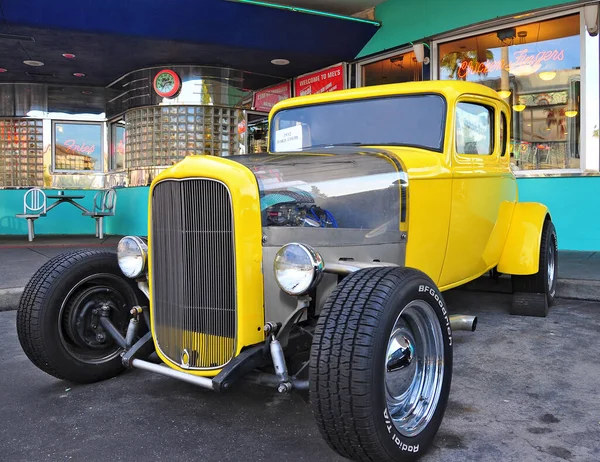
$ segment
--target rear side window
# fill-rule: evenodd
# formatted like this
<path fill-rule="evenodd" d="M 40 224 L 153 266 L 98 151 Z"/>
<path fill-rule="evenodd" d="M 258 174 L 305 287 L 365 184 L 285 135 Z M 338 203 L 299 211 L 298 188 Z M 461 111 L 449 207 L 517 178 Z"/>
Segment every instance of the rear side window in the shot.
<path fill-rule="evenodd" d="M 505 156 L 506 152 L 507 142 L 507 125 L 506 114 L 503 112 L 501 112 L 500 136 L 501 152 L 501 156 Z"/>
<path fill-rule="evenodd" d="M 493 117 L 494 113 L 492 108 L 479 104 L 473 103 L 459 102 L 456 108 L 456 126 L 455 130 L 456 150 L 458 154 L 483 155 L 492 155 L 494 148 L 494 135 L 493 131 L 494 121 Z"/>

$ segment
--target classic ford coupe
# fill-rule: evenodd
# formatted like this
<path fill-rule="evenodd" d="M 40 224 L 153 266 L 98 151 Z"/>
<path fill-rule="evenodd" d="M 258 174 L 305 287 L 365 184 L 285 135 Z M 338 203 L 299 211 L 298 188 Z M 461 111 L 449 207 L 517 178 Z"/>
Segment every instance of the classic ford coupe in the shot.
<path fill-rule="evenodd" d="M 318 428 L 332 449 L 353 460 L 413 460 L 426 451 L 441 424 L 449 395 L 452 371 L 453 329 L 475 330 L 475 318 L 449 314 L 442 293 L 487 273 L 512 275 L 514 292 L 542 297 L 545 309 L 554 297 L 557 272 L 557 239 L 548 209 L 543 204 L 518 202 L 517 186 L 509 164 L 510 107 L 491 89 L 477 84 L 447 81 L 400 84 L 348 90 L 290 99 L 276 104 L 270 115 L 270 153 L 222 158 L 200 155 L 187 157 L 155 178 L 149 190 L 149 221 L 147 237 L 127 236 L 120 241 L 116 254 L 101 250 L 74 251 L 49 260 L 32 278 L 22 297 L 17 319 L 18 337 L 27 356 L 42 370 L 60 379 L 83 383 L 111 378 L 126 368 L 140 368 L 222 392 L 245 379 L 273 387 L 280 393 L 307 389 Z"/>

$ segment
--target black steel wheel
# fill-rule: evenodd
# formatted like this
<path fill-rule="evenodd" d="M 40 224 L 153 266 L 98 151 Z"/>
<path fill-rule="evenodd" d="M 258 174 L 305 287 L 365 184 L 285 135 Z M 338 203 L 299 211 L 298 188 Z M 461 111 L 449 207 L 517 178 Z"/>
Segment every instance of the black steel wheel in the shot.
<path fill-rule="evenodd" d="M 320 432 L 331 448 L 346 458 L 359 461 L 400 461 L 415 460 L 427 451 L 442 421 L 449 395 L 452 372 L 452 333 L 443 297 L 431 279 L 421 272 L 410 268 L 372 268 L 358 271 L 345 278 L 336 288 L 327 300 L 316 327 L 310 357 L 310 396 L 314 415 Z"/>
<path fill-rule="evenodd" d="M 33 276 L 25 288 L 17 313 L 17 331 L 21 346 L 31 361 L 40 369 L 57 378 L 79 383 L 89 383 L 113 377 L 123 370 L 120 354 L 123 350 L 102 327 L 100 321 L 103 311 L 108 314 L 109 319 L 124 336 L 130 319 L 129 311 L 143 296 L 132 281 L 122 275 L 114 252 L 102 250 L 78 250 L 54 257 L 41 267 Z"/>
<path fill-rule="evenodd" d="M 548 307 L 553 304 L 556 294 L 556 289 L 558 274 L 558 251 L 556 230 L 551 220 L 547 217 L 543 226 L 540 247 L 539 265 L 537 274 L 523 276 L 513 275 L 512 278 L 513 293 L 531 293 L 544 294 L 546 298 Z"/>

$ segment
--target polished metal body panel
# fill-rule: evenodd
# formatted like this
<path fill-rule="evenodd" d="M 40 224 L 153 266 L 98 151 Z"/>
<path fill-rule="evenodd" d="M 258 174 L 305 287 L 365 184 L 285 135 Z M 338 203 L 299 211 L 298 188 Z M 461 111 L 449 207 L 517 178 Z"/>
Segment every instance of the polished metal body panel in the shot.
<path fill-rule="evenodd" d="M 284 227 L 266 227 L 262 229 L 264 235 L 263 258 L 265 317 L 266 322 L 283 322 L 297 306 L 297 298 L 285 294 L 279 287 L 276 282 L 273 270 L 273 263 L 275 255 L 282 245 L 292 242 L 300 242 L 311 246 L 322 256 L 326 266 L 328 262 L 333 263 L 348 261 L 392 263 L 400 266 L 404 265 L 407 237 L 407 233 L 400 231 L 389 231 L 370 238 L 366 236 L 369 230 L 327 228 L 323 229 Z M 338 275 L 325 273 L 316 290 L 315 311 L 320 312 L 327 298 L 336 286 L 338 282 Z"/>

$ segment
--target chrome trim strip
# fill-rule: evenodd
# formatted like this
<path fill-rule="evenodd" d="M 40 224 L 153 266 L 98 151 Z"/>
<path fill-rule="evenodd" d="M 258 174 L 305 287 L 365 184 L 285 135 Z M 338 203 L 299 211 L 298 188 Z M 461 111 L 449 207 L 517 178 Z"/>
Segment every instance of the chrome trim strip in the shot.
<path fill-rule="evenodd" d="M 340 261 L 342 262 L 329 263 L 325 262 L 324 272 L 342 275 L 347 275 L 352 273 L 361 269 L 373 268 L 382 267 L 398 267 L 400 266 L 394 263 L 384 262 L 376 262 Z"/>

